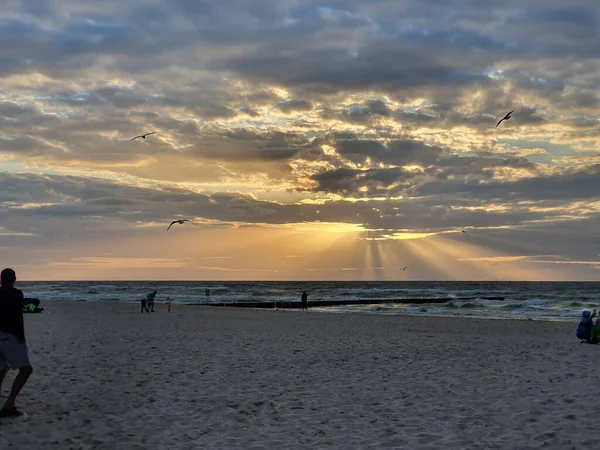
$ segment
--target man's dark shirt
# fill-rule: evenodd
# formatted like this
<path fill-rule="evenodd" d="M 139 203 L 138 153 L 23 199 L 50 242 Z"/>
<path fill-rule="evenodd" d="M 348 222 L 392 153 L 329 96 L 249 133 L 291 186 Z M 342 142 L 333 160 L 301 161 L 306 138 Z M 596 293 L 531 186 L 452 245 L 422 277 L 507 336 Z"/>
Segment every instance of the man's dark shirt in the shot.
<path fill-rule="evenodd" d="M 25 340 L 23 315 L 22 311 L 24 298 L 22 291 L 12 288 L 0 287 L 0 331 L 13 334 L 20 339 Z"/>

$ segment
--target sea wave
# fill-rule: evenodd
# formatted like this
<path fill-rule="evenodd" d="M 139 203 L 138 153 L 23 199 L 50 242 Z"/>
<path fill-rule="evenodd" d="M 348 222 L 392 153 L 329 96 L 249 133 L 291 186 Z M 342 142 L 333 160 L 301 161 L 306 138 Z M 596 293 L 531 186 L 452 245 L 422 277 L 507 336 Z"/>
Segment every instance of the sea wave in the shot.
<path fill-rule="evenodd" d="M 307 290 L 311 307 L 321 311 L 348 313 L 436 315 L 470 317 L 519 318 L 536 318 L 573 320 L 580 317 L 583 309 L 600 308 L 600 283 L 484 282 L 236 282 L 206 281 L 190 282 L 184 281 L 170 282 L 166 281 L 154 282 L 147 281 L 101 282 L 96 281 L 68 282 L 20 282 L 19 286 L 27 297 L 39 298 L 42 302 L 59 300 L 76 301 L 104 301 L 137 302 L 153 289 L 158 291 L 157 302 L 165 301 L 167 294 L 177 303 L 204 303 L 209 304 L 239 301 L 273 301 L 282 302 L 299 301 L 301 292 Z M 318 304 L 320 300 L 345 302 L 350 299 L 371 299 L 376 300 L 413 299 L 418 298 L 446 298 L 451 300 L 443 303 L 428 303 L 416 305 L 393 303 L 370 305 L 345 305 L 323 308 Z M 502 296 L 505 300 L 487 300 L 480 297 Z"/>

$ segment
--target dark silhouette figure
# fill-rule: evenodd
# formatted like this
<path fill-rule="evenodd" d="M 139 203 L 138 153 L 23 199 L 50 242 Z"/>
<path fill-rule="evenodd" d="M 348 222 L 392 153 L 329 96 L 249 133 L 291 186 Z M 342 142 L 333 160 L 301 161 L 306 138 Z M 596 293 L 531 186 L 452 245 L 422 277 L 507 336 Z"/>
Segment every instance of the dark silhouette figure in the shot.
<path fill-rule="evenodd" d="M 154 312 L 154 302 L 157 291 L 153 291 L 153 292 L 147 294 L 146 298 L 147 302 L 146 312 Z M 148 311 L 148 307 L 150 307 L 150 311 Z"/>
<path fill-rule="evenodd" d="M 505 120 L 509 120 L 511 118 L 511 114 L 515 111 L 513 110 L 508 113 L 497 123 L 496 128 L 498 127 L 501 122 Z"/>
<path fill-rule="evenodd" d="M 167 230 L 168 232 L 173 225 L 177 223 L 179 224 L 183 224 L 186 222 L 192 223 L 193 225 L 197 226 L 195 223 L 187 219 L 179 219 L 181 220 L 176 220 L 172 221 Z"/>
<path fill-rule="evenodd" d="M 23 315 L 22 311 L 24 299 L 22 291 L 15 289 L 16 275 L 14 270 L 6 267 L 0 274 L 0 389 L 8 368 L 19 371 L 13 382 L 11 390 L 3 406 L 0 410 L 0 418 L 18 416 L 22 414 L 15 406 L 16 398 L 25 385 L 33 370 L 29 358 L 28 347 L 25 339 Z"/>
<path fill-rule="evenodd" d="M 144 298 L 142 298 L 141 301 L 141 312 L 142 314 L 146 312 L 148 312 L 147 305 L 147 300 Z"/>
<path fill-rule="evenodd" d="M 145 133 L 147 134 L 137 136 L 129 140 L 131 140 L 132 141 L 138 138 L 146 139 L 146 135 L 147 136 L 157 133 L 155 132 L 151 132 L 149 133 Z"/>
<path fill-rule="evenodd" d="M 302 308 L 303 310 L 308 311 L 308 296 L 306 292 L 307 291 L 303 291 L 301 299 L 302 303 Z"/>

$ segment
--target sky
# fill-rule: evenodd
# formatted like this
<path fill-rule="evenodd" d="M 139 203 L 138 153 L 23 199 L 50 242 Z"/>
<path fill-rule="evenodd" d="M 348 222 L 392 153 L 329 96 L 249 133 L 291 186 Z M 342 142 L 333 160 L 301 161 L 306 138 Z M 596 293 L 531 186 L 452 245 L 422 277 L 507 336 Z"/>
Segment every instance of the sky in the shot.
<path fill-rule="evenodd" d="M 600 32 L 600 1 L 508 0 L 493 3 L 471 0 L 292 1 L 284 0 L 105 0 L 96 3 L 71 0 L 3 0 L 0 27 L 0 265 L 14 267 L 20 280 L 600 280 Z M 188 218 L 196 224 L 175 225 L 167 232 L 171 220 Z M 495 125 L 510 109 L 515 111 L 510 120 Z M 157 134 L 132 141 L 132 136 L 153 131 Z"/>

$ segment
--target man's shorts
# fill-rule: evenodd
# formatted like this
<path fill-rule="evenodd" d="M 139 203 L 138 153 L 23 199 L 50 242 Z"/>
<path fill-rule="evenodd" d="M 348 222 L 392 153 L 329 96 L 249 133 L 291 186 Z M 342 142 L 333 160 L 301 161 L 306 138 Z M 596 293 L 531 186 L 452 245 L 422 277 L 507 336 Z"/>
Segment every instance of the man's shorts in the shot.
<path fill-rule="evenodd" d="M 7 333 L 0 331 L 0 370 L 7 369 L 17 370 L 23 367 L 31 365 L 30 363 L 27 344 L 19 341 L 17 337 L 10 333 Z"/>

